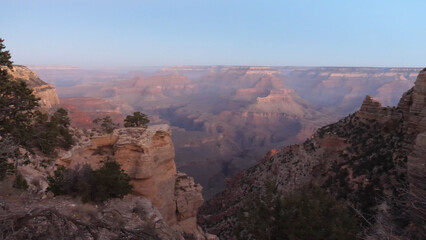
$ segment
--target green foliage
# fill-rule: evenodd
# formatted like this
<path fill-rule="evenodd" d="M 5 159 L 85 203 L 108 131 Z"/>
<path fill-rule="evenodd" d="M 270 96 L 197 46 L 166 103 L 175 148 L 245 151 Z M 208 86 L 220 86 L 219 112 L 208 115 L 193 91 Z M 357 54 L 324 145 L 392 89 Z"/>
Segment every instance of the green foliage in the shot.
<path fill-rule="evenodd" d="M 7 66 L 8 68 L 12 68 L 12 67 L 13 62 L 11 60 L 10 62 L 11 56 L 9 52 L 10 51 L 4 51 L 5 47 L 3 43 L 4 41 L 4 40 L 0 38 L 0 66 Z"/>
<path fill-rule="evenodd" d="M 132 185 L 130 185 L 130 177 L 121 169 L 119 164 L 115 161 L 108 161 L 99 169 L 94 172 L 94 183 L 97 188 L 92 195 L 93 201 L 100 202 L 106 200 L 110 198 L 121 198 L 130 193 L 132 189 Z"/>
<path fill-rule="evenodd" d="M 139 112 L 134 112 L 133 115 L 128 115 L 124 121 L 125 122 L 124 126 L 127 127 L 145 127 L 149 122 L 148 116 L 146 114 Z"/>
<path fill-rule="evenodd" d="M 43 153 L 52 154 L 57 146 L 67 149 L 71 147 L 73 143 L 72 135 L 68 132 L 69 121 L 67 113 L 64 109 L 59 109 L 50 119 L 46 114 L 42 114 L 38 109 L 39 106 L 38 101 L 40 100 L 33 95 L 33 90 L 29 88 L 25 82 L 17 79 L 12 79 L 7 70 L 8 68 L 13 71 L 11 59 L 9 51 L 4 51 L 3 39 L 0 39 L 0 138 L 0 181 L 10 172 L 10 164 L 8 160 L 15 160 L 14 168 L 17 168 L 17 159 L 22 157 L 18 147 L 22 147 L 31 152 L 34 147 L 39 148 Z"/>
<path fill-rule="evenodd" d="M 93 123 L 99 125 L 100 129 L 104 132 L 108 133 L 112 133 L 114 129 L 115 129 L 120 125 L 113 122 L 110 116 L 106 116 L 102 118 L 95 118 L 97 119 L 93 120 Z"/>
<path fill-rule="evenodd" d="M 6 175 L 10 174 L 14 172 L 14 167 L 12 163 L 8 162 L 8 159 L 12 159 L 16 158 L 21 155 L 18 148 L 12 139 L 8 137 L 0 139 L 0 180 L 3 180 L 6 176 Z"/>
<path fill-rule="evenodd" d="M 66 187 L 64 186 L 69 184 L 65 182 L 65 172 L 66 170 L 64 166 L 60 166 L 54 171 L 54 175 L 52 176 L 48 176 L 47 180 L 48 178 L 49 185 L 47 189 L 47 191 L 51 191 L 52 192 L 56 195 L 61 195 L 66 194 L 65 188 Z"/>
<path fill-rule="evenodd" d="M 10 55 L 8 51 L 3 51 L 4 47 L 2 38 L 0 41 L 0 67 L 2 68 L 0 71 L 0 136 L 5 137 L 9 137 L 15 141 L 16 145 L 24 145 L 31 137 L 31 124 L 36 112 L 36 108 L 38 105 L 38 99 L 32 94 L 32 90 L 28 87 L 26 83 L 22 81 L 13 81 L 8 74 L 7 69 L 8 68 L 12 70 L 12 63 L 10 60 Z"/>
<path fill-rule="evenodd" d="M 35 125 L 34 132 L 35 137 L 33 138 L 34 144 L 37 147 L 45 154 L 52 154 L 58 146 L 64 149 L 70 149 L 74 142 L 72 135 L 69 130 L 70 120 L 67 112 L 64 108 L 59 108 L 50 118 L 45 114 L 39 113 L 37 117 L 37 125 Z"/>
<path fill-rule="evenodd" d="M 18 189 L 22 189 L 24 190 L 28 189 L 29 186 L 27 182 L 24 177 L 20 174 L 18 174 L 17 173 L 16 178 L 13 184 L 13 187 Z"/>
<path fill-rule="evenodd" d="M 25 145 L 26 141 L 30 139 L 31 127 L 31 120 L 34 115 L 34 108 L 38 106 L 37 99 L 32 94 L 32 90 L 28 88 L 24 82 L 11 81 L 9 74 L 8 76 L 7 68 L 12 69 L 12 63 L 10 60 L 11 57 L 9 51 L 4 51 L 5 47 L 3 44 L 4 40 L 0 38 L 0 122 L 0 180 L 4 179 L 7 174 L 11 172 L 11 167 L 13 170 L 13 164 L 8 163 L 8 159 L 17 159 L 20 154 L 18 147 L 20 145 Z"/>
<path fill-rule="evenodd" d="M 61 166 L 55 171 L 53 176 L 48 176 L 49 186 L 47 190 L 52 192 L 56 195 L 69 195 L 81 197 L 83 202 L 102 202 L 111 198 L 121 198 L 130 193 L 133 187 L 130 183 L 130 177 L 121 169 L 119 164 L 115 161 L 107 161 L 102 167 L 97 170 L 94 170 L 87 164 L 82 167 L 77 167 L 74 169 L 66 169 Z"/>
<path fill-rule="evenodd" d="M 340 205 L 335 199 L 330 196 L 323 190 L 318 188 L 308 189 L 293 193 L 281 198 L 275 191 L 273 184 L 267 182 L 265 194 L 261 196 L 251 196 L 244 202 L 242 211 L 238 217 L 238 225 L 236 231 L 237 238 L 242 239 L 319 239 L 356 239 L 358 231 L 358 225 L 357 220 L 345 207 Z"/>

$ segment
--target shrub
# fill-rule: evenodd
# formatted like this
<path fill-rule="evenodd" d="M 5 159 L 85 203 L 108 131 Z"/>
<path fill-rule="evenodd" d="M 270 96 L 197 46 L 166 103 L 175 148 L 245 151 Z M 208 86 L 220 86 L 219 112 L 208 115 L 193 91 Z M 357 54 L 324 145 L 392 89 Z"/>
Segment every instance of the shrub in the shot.
<path fill-rule="evenodd" d="M 72 135 L 69 130 L 70 120 L 67 112 L 64 108 L 60 108 L 49 118 L 48 114 L 39 113 L 37 117 L 37 124 L 34 129 L 34 145 L 38 147 L 42 152 L 46 154 L 53 154 L 55 150 L 58 146 L 64 149 L 70 149 L 74 142 Z"/>
<path fill-rule="evenodd" d="M 115 161 L 107 161 L 103 166 L 94 172 L 94 186 L 96 186 L 96 190 L 92 192 L 92 201 L 102 202 L 110 198 L 121 198 L 130 193 L 133 187 L 130 184 L 130 177 L 121 169 L 119 164 Z"/>
<path fill-rule="evenodd" d="M 20 174 L 18 174 L 17 173 L 16 178 L 13 184 L 13 187 L 18 189 L 22 189 L 24 190 L 28 189 L 29 186 L 27 182 L 24 177 Z"/>
<path fill-rule="evenodd" d="M 236 236 L 240 239 L 347 239 L 356 239 L 358 231 L 358 226 L 357 219 L 343 206 L 330 196 L 323 190 L 318 188 L 306 189 L 288 195 L 282 198 L 276 193 L 274 187 L 266 185 L 266 192 L 261 196 L 251 196 L 248 200 L 244 202 L 242 211 L 238 216 L 238 225 L 236 229 Z"/>
<path fill-rule="evenodd" d="M 139 112 L 134 112 L 133 115 L 128 115 L 124 121 L 125 122 L 124 126 L 127 127 L 145 127 L 149 122 L 149 120 L 146 114 Z"/>
<path fill-rule="evenodd" d="M 58 167 L 53 176 L 48 177 L 49 185 L 47 190 L 53 192 L 55 196 L 58 195 L 70 195 L 80 197 L 83 202 L 102 202 L 111 198 L 121 198 L 130 193 L 133 187 L 130 183 L 130 177 L 121 169 L 119 164 L 115 161 L 106 161 L 102 167 L 97 170 L 94 170 L 87 164 L 80 168 L 78 165 L 75 169 L 66 169 L 62 166 Z"/>

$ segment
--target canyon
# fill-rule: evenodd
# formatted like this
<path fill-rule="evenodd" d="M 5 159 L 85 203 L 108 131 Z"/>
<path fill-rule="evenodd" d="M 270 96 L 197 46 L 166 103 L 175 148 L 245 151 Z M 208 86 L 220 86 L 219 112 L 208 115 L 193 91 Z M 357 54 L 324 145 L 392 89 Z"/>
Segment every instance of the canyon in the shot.
<path fill-rule="evenodd" d="M 45 80 L 54 84 L 57 89 L 62 105 L 68 109 L 75 127 L 92 128 L 92 119 L 110 114 L 116 123 L 121 123 L 125 116 L 135 111 L 142 111 L 148 115 L 152 124 L 170 124 L 172 131 L 172 138 L 175 145 L 177 169 L 188 174 L 204 187 L 203 194 L 207 199 L 224 189 L 227 178 L 238 172 L 254 165 L 269 149 L 295 143 L 299 143 L 312 136 L 316 129 L 333 122 L 358 109 L 366 94 L 370 95 L 385 105 L 392 106 L 396 105 L 401 94 L 412 86 L 419 70 L 415 68 L 361 68 L 327 67 L 281 67 L 215 66 L 176 66 L 137 71 L 110 71 L 35 67 L 35 71 Z"/>
<path fill-rule="evenodd" d="M 378 237 L 389 237 L 386 226 L 393 228 L 392 237 L 407 233 L 421 235 L 426 231 L 421 223 L 426 216 L 420 210 L 424 194 L 426 107 L 426 70 L 421 71 L 413 85 L 407 82 L 413 69 L 387 69 L 382 75 L 370 75 L 369 69 L 354 74 L 322 73 L 320 79 L 327 76 L 317 87 L 344 89 L 350 84 L 352 89 L 341 97 L 337 104 L 327 104 L 328 100 L 314 102 L 302 97 L 304 93 L 288 87 L 282 72 L 265 67 L 217 67 L 212 70 L 194 75 L 201 78 L 192 79 L 178 72 L 189 70 L 180 68 L 171 74 L 148 76 L 103 83 L 108 96 L 64 98 L 60 103 L 53 87 L 45 83 L 27 68 L 19 66 L 15 68 L 14 78 L 27 81 L 41 99 L 41 110 L 48 112 L 61 106 L 66 107 L 75 121 L 73 131 L 76 143 L 71 150 L 60 150 L 55 158 L 48 160 L 40 154 L 31 154 L 29 159 L 21 159 L 18 170 L 27 181 L 31 194 L 17 198 L 13 197 L 15 192 L 7 181 L 2 183 L 0 216 L 13 224 L 2 223 L 2 232 L 15 237 L 42 235 L 51 230 L 60 237 L 64 236 L 72 229 L 77 229 L 78 236 L 105 237 L 145 237 L 149 239 L 183 239 L 190 236 L 196 239 L 232 239 L 238 214 L 247 196 L 264 194 L 266 181 L 273 181 L 277 193 L 285 195 L 307 186 L 319 186 L 356 209 L 370 225 L 367 235 Z M 111 200 L 100 207 L 83 204 L 69 197 L 53 197 L 46 194 L 47 178 L 59 164 L 72 169 L 88 163 L 94 170 L 112 159 L 116 160 L 130 177 L 134 187 L 132 194 L 121 200 Z M 142 110 L 135 105 L 146 102 L 144 111 L 150 113 L 152 124 L 147 127 L 119 128 L 108 134 L 92 128 L 91 119 L 105 115 L 112 115 L 115 121 L 122 121 L 127 111 Z M 365 85 L 372 76 L 380 76 L 384 78 L 373 83 L 376 87 L 376 95 L 364 97 L 359 110 L 329 125 L 349 108 L 348 103 L 364 92 L 364 86 L 356 87 L 342 79 L 361 78 L 360 82 Z M 384 106 L 377 100 L 385 90 L 394 94 L 403 84 L 415 86 L 404 93 L 397 106 Z M 378 219 L 385 217 L 391 219 L 395 218 L 395 200 L 406 202 L 402 216 L 411 224 L 402 226 L 403 222 L 395 222 L 388 226 L 381 224 Z M 203 194 L 211 199 L 204 203 L 201 185 L 193 178 L 205 183 L 208 188 Z M 91 83 L 85 94 L 95 91 L 97 83 Z M 394 103 L 394 96 L 386 96 L 385 102 Z M 256 159 L 261 152 L 270 150 L 263 158 Z M 28 202 L 25 208 L 18 208 L 22 201 Z M 38 227 L 37 221 L 51 227 Z M 225 190 L 213 196 L 225 184 Z M 112 86 L 119 93 L 111 95 Z M 200 89 L 205 89 L 205 95 L 200 96 Z M 84 210 L 75 212 L 75 205 Z M 210 100 L 217 102 L 211 107 Z"/>
<path fill-rule="evenodd" d="M 204 202 L 201 185 L 195 184 L 193 178 L 176 170 L 174 146 L 171 137 L 171 129 L 167 124 L 144 127 L 119 128 L 108 134 L 98 130 L 71 128 L 75 142 L 70 150 L 58 149 L 56 154 L 46 155 L 36 150 L 27 153 L 22 149 L 24 156 L 16 161 L 17 171 L 27 183 L 27 191 L 16 190 L 13 186 L 14 176 L 0 182 L 1 192 L 0 197 L 0 236 L 10 239 L 37 238 L 47 235 L 65 239 L 105 239 L 128 238 L 159 239 L 182 239 L 189 238 L 204 240 L 215 240 L 216 236 L 206 233 L 197 225 L 197 210 Z M 123 199 L 113 199 L 101 205 L 85 204 L 76 199 L 60 196 L 53 197 L 51 192 L 47 192 L 49 176 L 53 175 L 58 166 L 75 169 L 88 165 L 98 170 L 105 162 L 115 160 L 130 177 L 133 191 Z M 15 66 L 12 70 L 12 81 L 25 81 L 33 90 L 35 95 L 40 98 L 40 111 L 51 112 L 59 107 L 59 101 L 54 88 L 40 79 L 37 75 L 24 66 Z"/>
<path fill-rule="evenodd" d="M 424 209 L 426 170 L 425 146 L 426 96 L 426 68 L 418 74 L 414 87 L 404 93 L 396 107 L 383 107 L 381 103 L 369 95 L 365 97 L 359 110 L 336 122 L 320 128 L 308 139 L 300 144 L 294 144 L 269 151 L 259 163 L 228 179 L 226 189 L 208 201 L 200 210 L 199 222 L 207 231 L 218 235 L 222 239 L 234 239 L 237 218 L 248 196 L 260 196 L 265 193 L 265 182 L 272 182 L 275 190 L 274 194 L 284 196 L 308 186 L 316 186 L 325 189 L 339 200 L 352 207 L 365 224 L 363 235 L 368 239 L 422 239 L 426 234 L 424 221 L 426 217 Z"/>

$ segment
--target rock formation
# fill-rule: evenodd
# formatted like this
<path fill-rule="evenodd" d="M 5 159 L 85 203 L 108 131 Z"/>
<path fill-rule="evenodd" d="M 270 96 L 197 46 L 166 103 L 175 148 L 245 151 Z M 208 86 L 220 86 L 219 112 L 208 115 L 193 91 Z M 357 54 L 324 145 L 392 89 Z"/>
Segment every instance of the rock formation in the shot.
<path fill-rule="evenodd" d="M 113 122 L 123 122 L 125 118 L 122 112 L 130 113 L 134 109 L 128 108 L 123 103 L 120 107 L 114 104 L 108 99 L 96 98 L 91 97 L 89 98 L 60 98 L 60 106 L 67 109 L 69 115 L 71 120 L 71 126 L 78 128 L 91 128 L 95 127 L 93 120 L 97 118 L 101 118 L 107 115 L 110 116 Z"/>
<path fill-rule="evenodd" d="M 8 69 L 8 73 L 16 80 L 22 80 L 26 82 L 30 88 L 34 89 L 34 95 L 41 99 L 39 101 L 41 109 L 46 110 L 46 111 L 54 106 L 59 104 L 59 99 L 55 88 L 40 79 L 35 72 L 32 71 L 28 68 L 24 66 L 18 65 L 14 65 L 12 71 Z"/>
<path fill-rule="evenodd" d="M 109 110 L 117 109 L 124 116 L 138 109 L 149 115 L 151 123 L 166 123 L 172 126 L 176 152 L 176 163 L 178 169 L 187 173 L 204 186 L 203 193 L 206 198 L 224 189 L 225 178 L 232 176 L 222 166 L 232 164 L 239 171 L 254 165 L 269 149 L 302 141 L 320 127 L 333 122 L 357 109 L 367 93 L 381 101 L 383 105 L 395 105 L 401 94 L 412 86 L 419 69 L 409 68 L 391 68 L 273 67 L 225 66 L 177 66 L 163 69 L 156 73 L 129 72 L 115 75 L 110 71 L 99 72 L 67 70 L 40 70 L 39 75 L 56 83 L 62 102 L 68 101 L 64 97 L 76 97 L 68 102 L 74 105 L 70 113 L 74 126 L 90 127 L 91 119 L 106 110 L 102 106 L 113 105 Z M 91 105 L 100 101 L 88 98 L 106 98 L 111 102 L 100 105 Z M 116 112 L 105 113 L 116 119 Z M 175 134 L 176 127 L 183 131 Z M 84 106 L 97 106 L 94 110 Z M 196 136 L 197 144 L 192 144 Z"/>
<path fill-rule="evenodd" d="M 28 196 L 23 196 L 15 198 L 5 198 L 0 196 L 0 238 L 9 240 L 28 239 L 62 239 L 67 240 L 82 239 L 135 239 L 158 240 L 168 239 L 179 240 L 184 240 L 185 238 L 182 233 L 173 229 L 167 225 L 160 213 L 152 204 L 148 199 L 140 197 L 125 197 L 123 200 L 117 199 L 110 200 L 101 206 L 97 206 L 89 204 L 84 204 L 69 197 L 63 197 L 47 198 L 42 200 Z"/>
<path fill-rule="evenodd" d="M 258 195 L 263 193 L 265 181 L 274 181 L 278 193 L 285 194 L 310 185 L 316 185 L 326 189 L 359 211 L 372 227 L 368 233 L 380 238 L 404 236 L 408 234 L 416 240 L 426 236 L 425 220 L 426 162 L 426 70 L 422 70 L 418 76 L 414 87 L 403 95 L 397 107 L 382 107 L 380 103 L 368 96 L 364 100 L 360 110 L 333 124 L 321 128 L 302 144 L 288 146 L 271 153 L 256 165 L 240 173 L 228 180 L 226 190 L 204 204 L 200 211 L 199 223 L 209 232 L 216 234 L 223 239 L 231 238 L 236 221 L 236 216 L 245 197 L 250 194 Z M 388 218 L 387 226 L 379 222 L 384 216 Z M 411 223 L 406 225 L 400 218 Z M 409 193 L 406 192 L 409 185 Z"/>
<path fill-rule="evenodd" d="M 159 209 L 167 224 L 179 231 L 196 236 L 198 240 L 206 237 L 203 232 L 198 229 L 196 217 L 198 208 L 204 203 L 201 193 L 202 188 L 200 184 L 195 184 L 193 178 L 189 177 L 183 173 L 177 172 L 174 160 L 175 153 L 173 143 L 171 139 L 171 131 L 169 125 L 156 125 L 145 128 L 123 128 L 114 130 L 111 134 L 91 137 L 91 142 L 87 142 L 75 148 L 69 152 L 63 153 L 58 163 L 62 164 L 68 167 L 74 167 L 77 165 L 88 164 L 95 168 L 100 167 L 101 163 L 113 158 L 118 162 L 126 173 L 132 178 L 133 190 L 133 195 L 145 197 L 151 201 L 155 207 Z"/>

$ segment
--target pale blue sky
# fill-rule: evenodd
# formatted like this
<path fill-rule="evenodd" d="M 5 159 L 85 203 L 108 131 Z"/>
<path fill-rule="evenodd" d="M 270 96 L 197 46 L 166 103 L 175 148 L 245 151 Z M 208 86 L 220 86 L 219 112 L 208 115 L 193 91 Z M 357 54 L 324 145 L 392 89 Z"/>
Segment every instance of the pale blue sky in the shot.
<path fill-rule="evenodd" d="M 256 0 L 147 0 L 132 1 L 120 0 L 115 1 L 97 0 L 0 0 L 0 38 L 4 38 L 16 64 L 37 65 L 72 65 L 88 68 L 154 66 L 175 65 L 238 65 L 313 66 L 389 66 L 426 67 L 426 0 L 284 0 L 280 1 Z"/>

